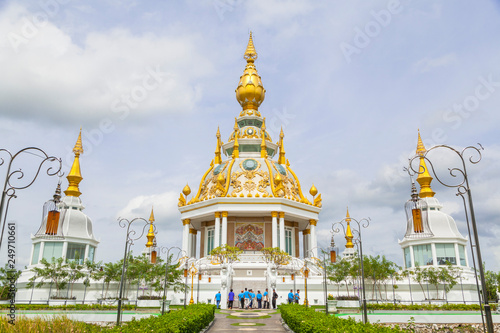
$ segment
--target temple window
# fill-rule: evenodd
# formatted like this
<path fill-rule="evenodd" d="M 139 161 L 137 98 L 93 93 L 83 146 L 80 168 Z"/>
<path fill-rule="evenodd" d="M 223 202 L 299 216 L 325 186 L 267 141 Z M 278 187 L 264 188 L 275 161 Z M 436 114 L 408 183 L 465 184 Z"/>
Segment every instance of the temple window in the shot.
<path fill-rule="evenodd" d="M 457 264 L 454 244 L 436 244 L 436 250 L 437 264 L 440 265 L 446 265 L 448 262 L 454 265 L 456 265 Z"/>
<path fill-rule="evenodd" d="M 415 266 L 418 266 L 433 265 L 433 262 L 431 246 L 430 244 L 427 244 L 423 245 L 417 245 L 413 247 L 414 257 Z"/>

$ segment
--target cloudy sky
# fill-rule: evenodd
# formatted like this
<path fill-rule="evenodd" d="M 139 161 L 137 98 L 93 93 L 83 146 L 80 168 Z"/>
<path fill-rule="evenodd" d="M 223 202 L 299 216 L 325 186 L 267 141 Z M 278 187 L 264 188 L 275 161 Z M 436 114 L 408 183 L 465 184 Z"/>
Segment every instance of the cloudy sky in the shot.
<path fill-rule="evenodd" d="M 234 91 L 245 66 L 242 56 L 251 30 L 259 57 L 256 64 L 268 94 L 260 109 L 274 139 L 283 126 L 287 156 L 305 189 L 314 183 L 324 198 L 319 225 L 319 245 L 328 245 L 331 224 L 344 218 L 347 204 L 353 218 L 371 217 L 371 225 L 364 232 L 366 254 L 383 254 L 402 266 L 402 252 L 397 241 L 405 235 L 404 205 L 410 194 L 410 179 L 403 169 L 415 152 L 418 128 L 427 147 L 446 143 L 458 149 L 479 143 L 484 147 L 482 162 L 468 167 L 483 255 L 488 269 L 500 270 L 500 152 L 498 126 L 500 122 L 500 42 L 500 1 L 278 1 L 206 0 L 168 1 L 100 0 L 0 1 L 0 147 L 15 151 L 28 146 L 40 147 L 48 153 L 62 158 L 66 174 L 73 160 L 71 150 L 82 126 L 85 152 L 81 159 L 83 179 L 80 187 L 87 214 L 93 219 L 95 233 L 101 242 L 97 254 L 98 260 L 113 261 L 121 257 L 125 231 L 118 227 L 117 218 L 147 217 L 153 204 L 157 220 L 159 245 L 180 245 L 181 225 L 177 208 L 178 194 L 187 181 L 194 190 L 213 157 L 218 124 L 225 142 L 240 110 Z M 32 187 L 18 192 L 11 204 L 8 219 L 18 223 L 18 261 L 22 267 L 28 263 L 31 246 L 30 235 L 39 229 L 43 203 L 51 198 L 58 179 L 42 175 Z M 467 235 L 463 206 L 454 189 L 446 189 L 435 181 L 433 187 L 445 210 L 456 219 L 461 233 Z M 16 166 L 29 172 L 40 158 L 29 155 Z M 436 168 L 445 175 L 453 160 L 437 156 Z M 346 243 L 339 236 L 336 243 L 342 247 Z M 140 241 L 134 251 L 140 251 L 144 245 Z"/>

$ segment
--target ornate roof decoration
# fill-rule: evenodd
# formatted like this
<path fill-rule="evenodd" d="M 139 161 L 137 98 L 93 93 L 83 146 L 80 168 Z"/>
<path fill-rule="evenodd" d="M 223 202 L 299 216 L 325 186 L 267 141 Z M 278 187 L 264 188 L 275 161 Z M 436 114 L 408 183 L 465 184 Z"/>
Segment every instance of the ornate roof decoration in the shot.
<path fill-rule="evenodd" d="M 424 156 L 426 149 L 422 141 L 419 130 L 418 133 L 418 142 L 416 152 L 420 156 L 420 160 L 419 173 L 417 177 L 417 181 L 420 185 L 420 191 L 419 195 L 421 198 L 430 197 L 434 197 L 435 193 L 432 190 L 430 185 L 433 179 L 429 172 L 425 162 L 425 158 Z"/>
<path fill-rule="evenodd" d="M 82 142 L 81 135 L 81 129 L 76 143 L 74 147 L 73 151 L 75 155 L 74 161 L 70 171 L 67 177 L 69 183 L 68 188 L 63 192 L 68 196 L 80 197 L 81 193 L 78 187 L 83 178 L 81 175 L 79 157 L 83 152 Z"/>

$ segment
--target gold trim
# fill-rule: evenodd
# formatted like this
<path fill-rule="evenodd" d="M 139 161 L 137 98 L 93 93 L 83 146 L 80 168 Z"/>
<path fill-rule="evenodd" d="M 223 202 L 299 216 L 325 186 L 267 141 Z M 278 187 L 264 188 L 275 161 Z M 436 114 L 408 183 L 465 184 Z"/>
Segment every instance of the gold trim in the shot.
<path fill-rule="evenodd" d="M 215 218 L 220 218 L 220 214 L 221 216 L 220 212 L 215 212 Z"/>
<path fill-rule="evenodd" d="M 258 202 L 215 202 L 208 205 L 194 208 L 181 212 L 181 214 L 185 213 L 202 208 L 203 208 L 219 204 L 250 204 L 254 205 L 259 204 L 267 204 L 265 205 L 274 204 L 279 204 L 285 206 L 294 208 L 313 213 L 318 214 L 319 214 L 319 212 L 307 209 L 297 207 L 289 204 L 283 203 L 278 203 Z"/>
<path fill-rule="evenodd" d="M 302 193 L 300 182 L 297 177 L 296 175 L 291 168 L 290 168 L 287 164 L 286 167 L 292 175 L 297 183 L 297 184 L 299 195 L 302 201 L 302 203 L 308 204 L 312 204 L 307 200 L 308 199 L 304 197 Z"/>
<path fill-rule="evenodd" d="M 269 161 L 267 160 L 269 159 L 265 159 L 266 165 L 268 166 L 269 172 L 270 183 L 272 192 L 272 197 L 274 197 L 275 190 L 273 178 L 272 169 Z"/>
<path fill-rule="evenodd" d="M 285 213 L 283 212 L 279 212 L 279 215 L 280 219 L 285 217 Z"/>
<path fill-rule="evenodd" d="M 306 229 L 302 231 L 303 235 L 307 235 L 311 233 L 309 232 L 312 230 L 308 229 Z"/>
<path fill-rule="evenodd" d="M 190 234 L 192 234 L 196 235 L 197 234 L 197 230 L 193 228 L 190 228 L 189 231 Z"/>
<path fill-rule="evenodd" d="M 227 174 L 226 181 L 226 186 L 225 191 L 221 197 L 223 197 L 227 196 L 227 195 L 229 188 L 231 177 L 232 168 L 235 161 L 235 159 L 233 159 L 230 164 L 228 169 L 226 173 Z"/>
<path fill-rule="evenodd" d="M 203 184 L 208 174 L 214 167 L 213 160 L 210 167 L 203 176 L 200 182 L 199 190 L 198 191 L 196 197 L 194 197 L 191 201 L 186 204 L 196 203 L 195 202 L 199 201 L 199 197 L 201 193 L 202 187 Z"/>
<path fill-rule="evenodd" d="M 222 213 L 222 217 L 226 217 L 227 219 L 228 215 L 228 212 L 227 211 L 223 211 Z"/>
<path fill-rule="evenodd" d="M 189 225 L 191 221 L 189 218 L 185 218 L 187 219 L 182 220 L 184 226 L 185 225 Z"/>
<path fill-rule="evenodd" d="M 272 217 L 277 217 L 278 216 L 278 212 L 276 211 L 272 211 L 271 214 Z"/>
<path fill-rule="evenodd" d="M 311 219 L 309 221 L 311 225 L 316 226 L 317 224 L 317 220 Z"/>

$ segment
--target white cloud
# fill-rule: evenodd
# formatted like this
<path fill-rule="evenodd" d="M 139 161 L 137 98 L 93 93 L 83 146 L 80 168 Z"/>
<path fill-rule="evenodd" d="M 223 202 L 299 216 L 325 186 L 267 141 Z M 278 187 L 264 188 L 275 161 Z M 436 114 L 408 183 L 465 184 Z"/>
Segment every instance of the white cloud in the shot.
<path fill-rule="evenodd" d="M 458 60 L 456 53 L 451 53 L 435 58 L 431 58 L 427 57 L 418 61 L 412 65 L 415 72 L 421 73 L 428 72 L 433 70 L 437 68 L 446 67 L 457 64 Z"/>

